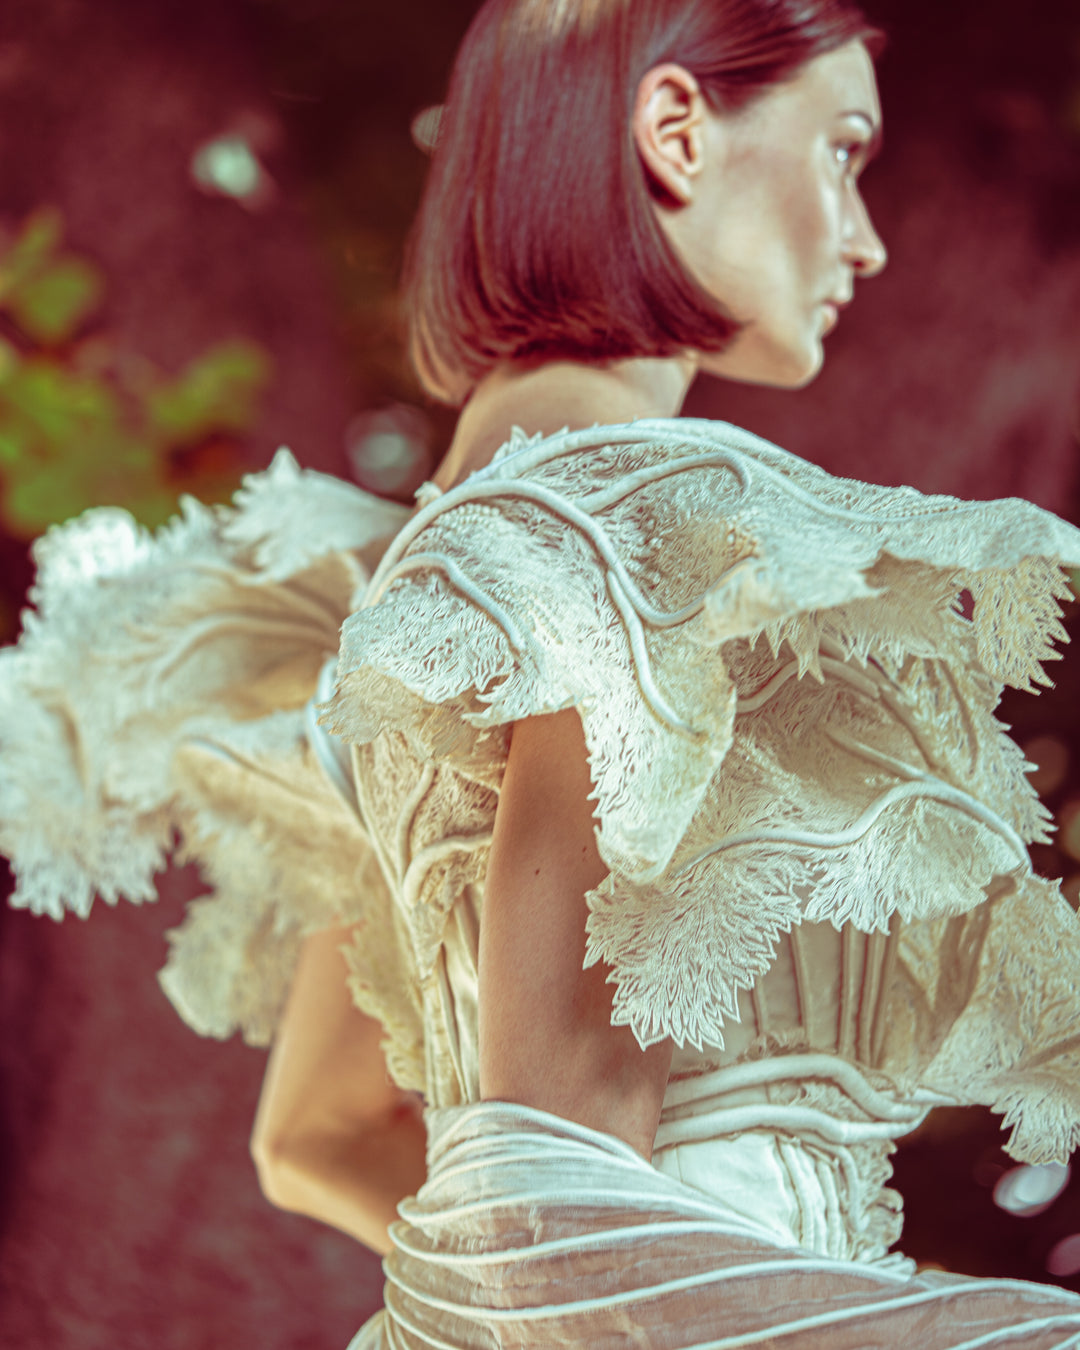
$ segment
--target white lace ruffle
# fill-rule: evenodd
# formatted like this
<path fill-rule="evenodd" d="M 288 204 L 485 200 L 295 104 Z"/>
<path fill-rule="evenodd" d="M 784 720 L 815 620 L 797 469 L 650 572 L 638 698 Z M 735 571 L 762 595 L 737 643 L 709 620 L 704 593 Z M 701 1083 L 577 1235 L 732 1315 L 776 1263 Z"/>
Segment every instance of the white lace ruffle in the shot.
<path fill-rule="evenodd" d="M 208 1034 L 269 1038 L 302 934 L 331 923 L 357 922 L 350 958 L 356 1002 L 384 1022 L 394 1077 L 447 1103 L 468 1097 L 475 1067 L 473 979 L 484 865 L 506 745 L 506 723 L 576 706 L 590 751 L 607 879 L 589 898 L 588 958 L 612 967 L 616 1014 L 640 1039 L 720 1046 L 737 999 L 770 965 L 777 936 L 805 920 L 881 933 L 900 923 L 869 1066 L 901 1084 L 996 1107 L 1014 1128 L 1012 1152 L 1031 1161 L 1064 1156 L 1078 1140 L 1078 922 L 1057 888 L 1032 876 L 1025 848 L 1048 828 L 1021 755 L 992 714 L 1004 681 L 1030 687 L 1060 634 L 1061 564 L 1080 564 L 1080 532 L 1023 501 L 969 503 L 843 481 L 725 424 L 671 421 L 510 442 L 487 469 L 409 515 L 281 457 L 250 480 L 231 510 L 186 503 L 182 519 L 151 537 L 121 511 L 93 511 L 38 544 L 39 577 L 21 644 L 0 654 L 0 848 L 14 860 L 17 904 L 53 916 L 88 912 L 93 898 L 147 900 L 176 836 L 213 886 L 175 934 L 163 985 L 188 1022 Z M 323 705 L 329 730 L 354 747 L 351 764 L 312 728 L 310 704 L 345 618 L 335 691 Z M 359 560 L 399 530 L 373 579 Z"/>
<path fill-rule="evenodd" d="M 370 897 L 386 894 L 355 811 L 328 778 L 307 737 L 306 709 L 325 659 L 337 652 L 339 626 L 369 575 L 355 552 L 400 528 L 409 513 L 329 477 L 301 470 L 284 450 L 266 473 L 250 476 L 232 508 L 208 508 L 188 499 L 179 518 L 153 536 L 121 510 L 96 510 L 51 531 L 34 547 L 38 572 L 19 645 L 0 653 L 0 848 L 11 860 L 18 884 L 11 903 L 59 919 L 66 909 L 87 916 L 96 893 L 109 903 L 155 899 L 154 879 L 179 837 L 178 858 L 198 861 L 213 892 L 190 905 L 186 922 L 171 934 L 171 955 L 160 980 L 181 1014 L 197 1031 L 225 1038 L 238 1028 L 255 1044 L 269 1039 L 303 933 L 377 910 Z"/>
<path fill-rule="evenodd" d="M 588 960 L 611 966 L 617 1022 L 631 1026 L 643 1046 L 670 1035 L 680 1044 L 723 1045 L 723 1024 L 773 959 L 777 935 L 806 919 L 885 933 L 896 919 L 914 933 L 980 911 L 1004 917 L 1039 894 L 1051 937 L 1032 965 L 1075 972 L 1076 918 L 1032 877 L 1025 844 L 1046 837 L 1047 817 L 1026 779 L 1023 756 L 993 715 L 1004 682 L 1032 688 L 1062 631 L 1058 601 L 1069 593 L 1061 566 L 1080 564 L 1080 531 L 1024 501 L 973 503 L 840 480 L 724 423 L 651 422 L 509 443 L 489 467 L 421 509 L 385 555 L 361 607 L 344 625 L 338 689 L 323 718 L 336 735 L 362 745 L 388 730 L 405 735 L 421 757 L 451 763 L 484 754 L 485 731 L 527 716 L 576 706 L 582 717 L 598 803 L 598 845 L 611 874 L 590 897 Z M 994 1028 L 979 979 L 997 979 L 989 967 L 954 1008 L 919 981 L 932 1007 L 915 1043 L 892 1039 L 883 1069 L 901 1062 L 956 1098 L 1012 1103 L 1004 1086 L 1028 1053 Z M 1018 1136 L 1020 1148 L 1060 1152 L 1065 1137 L 1049 1116 L 1079 1119 L 1061 1060 L 1031 1136 Z M 980 1065 L 932 1059 L 963 1012 L 963 1039 L 988 1037 Z M 1015 994 L 1032 1029 L 1049 979 Z M 970 620 L 961 611 L 964 591 L 974 600 Z M 947 952 L 935 978 L 952 978 Z"/>

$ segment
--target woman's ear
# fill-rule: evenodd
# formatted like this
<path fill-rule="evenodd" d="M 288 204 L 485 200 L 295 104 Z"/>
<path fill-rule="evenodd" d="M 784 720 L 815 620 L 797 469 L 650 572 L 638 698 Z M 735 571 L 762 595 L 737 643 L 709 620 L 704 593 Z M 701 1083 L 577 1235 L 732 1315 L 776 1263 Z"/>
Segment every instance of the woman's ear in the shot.
<path fill-rule="evenodd" d="M 654 67 L 646 74 L 638 87 L 632 122 L 633 134 L 638 151 L 652 180 L 676 205 L 686 205 L 692 200 L 695 180 L 704 165 L 706 104 L 698 82 L 692 74 L 679 65 L 668 63 Z"/>

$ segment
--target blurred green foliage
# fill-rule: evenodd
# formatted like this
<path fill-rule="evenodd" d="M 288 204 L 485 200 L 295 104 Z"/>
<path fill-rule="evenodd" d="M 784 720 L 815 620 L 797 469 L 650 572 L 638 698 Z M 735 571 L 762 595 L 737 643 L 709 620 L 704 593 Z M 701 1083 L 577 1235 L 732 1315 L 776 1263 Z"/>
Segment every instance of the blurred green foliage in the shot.
<path fill-rule="evenodd" d="M 76 331 L 100 303 L 104 290 L 103 280 L 97 270 L 86 261 L 59 253 L 62 223 L 57 212 L 42 211 L 32 216 L 7 250 L 0 264 L 0 304 L 29 339 L 47 344 L 59 343 Z"/>
<path fill-rule="evenodd" d="M 87 335 L 105 297 L 105 282 L 96 266 L 62 250 L 62 220 L 57 212 L 45 209 L 33 214 L 14 237 L 0 241 L 0 466 L 0 524 L 15 539 L 31 539 L 50 525 L 98 504 L 123 505 L 145 524 L 158 525 L 174 512 L 178 495 L 185 492 L 213 501 L 234 490 L 245 467 L 242 439 L 257 417 L 259 397 L 270 376 L 270 359 L 258 345 L 240 339 L 216 345 L 171 378 L 137 357 L 117 351 L 106 334 Z"/>

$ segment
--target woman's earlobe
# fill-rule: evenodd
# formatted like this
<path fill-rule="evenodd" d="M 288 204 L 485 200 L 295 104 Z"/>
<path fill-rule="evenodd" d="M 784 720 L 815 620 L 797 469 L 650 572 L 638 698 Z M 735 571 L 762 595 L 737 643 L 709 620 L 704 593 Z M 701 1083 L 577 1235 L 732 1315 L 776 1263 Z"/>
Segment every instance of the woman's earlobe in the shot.
<path fill-rule="evenodd" d="M 704 137 L 705 103 L 697 79 L 681 66 L 669 63 L 651 69 L 642 80 L 637 91 L 632 126 L 638 151 L 653 183 L 677 205 L 687 205 L 693 198 L 694 182 L 704 164 Z"/>

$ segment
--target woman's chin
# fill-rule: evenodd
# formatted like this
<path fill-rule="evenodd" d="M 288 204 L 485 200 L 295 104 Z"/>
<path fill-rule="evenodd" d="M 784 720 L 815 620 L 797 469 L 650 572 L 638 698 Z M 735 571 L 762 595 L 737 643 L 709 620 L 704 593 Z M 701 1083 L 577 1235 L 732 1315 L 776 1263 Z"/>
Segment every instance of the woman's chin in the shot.
<path fill-rule="evenodd" d="M 824 364 L 824 353 L 819 349 L 819 356 L 813 363 L 809 363 L 802 374 L 783 386 L 792 390 L 803 389 L 813 382 L 822 371 Z"/>
<path fill-rule="evenodd" d="M 798 346 L 777 353 L 775 364 L 775 378 L 761 381 L 778 387 L 794 390 L 805 388 L 820 374 L 824 365 L 825 355 L 821 337 L 814 335 Z"/>
<path fill-rule="evenodd" d="M 702 372 L 721 378 L 746 383 L 795 390 L 802 389 L 811 383 L 822 370 L 824 363 L 824 352 L 821 339 L 815 335 L 797 346 L 772 346 L 751 351 L 748 347 L 740 352 L 734 348 L 702 360 L 700 368 Z"/>

